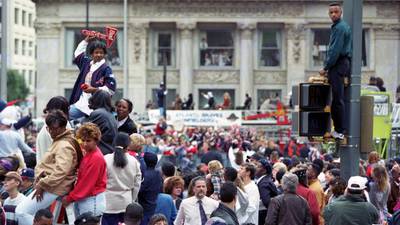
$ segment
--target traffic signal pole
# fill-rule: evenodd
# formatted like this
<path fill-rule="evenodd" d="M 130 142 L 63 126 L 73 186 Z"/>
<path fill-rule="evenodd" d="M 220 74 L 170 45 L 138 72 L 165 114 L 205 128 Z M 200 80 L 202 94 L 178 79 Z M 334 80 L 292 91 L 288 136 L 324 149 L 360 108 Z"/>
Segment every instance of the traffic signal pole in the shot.
<path fill-rule="evenodd" d="M 346 127 L 348 128 L 348 136 L 347 143 L 340 146 L 339 155 L 340 153 L 341 177 L 347 180 L 352 176 L 359 175 L 360 144 L 360 103 L 361 81 L 361 70 L 362 62 L 361 64 L 362 34 L 362 12 L 363 0 L 344 0 L 343 10 L 344 10 L 343 18 L 349 25 L 351 27 L 353 39 L 353 52 L 352 56 L 350 86 L 346 90 L 345 97 L 346 95 L 346 115 L 348 123 Z"/>

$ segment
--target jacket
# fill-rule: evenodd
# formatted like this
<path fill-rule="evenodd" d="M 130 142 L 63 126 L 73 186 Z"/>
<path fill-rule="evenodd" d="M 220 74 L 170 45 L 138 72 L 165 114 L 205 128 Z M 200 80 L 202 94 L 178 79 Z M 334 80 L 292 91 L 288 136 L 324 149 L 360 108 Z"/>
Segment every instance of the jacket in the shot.
<path fill-rule="evenodd" d="M 144 171 L 143 176 L 143 181 L 142 181 L 138 196 L 138 200 L 139 204 L 143 207 L 145 214 L 152 215 L 153 215 L 156 207 L 156 201 L 159 193 L 162 192 L 162 188 L 163 184 L 162 178 L 160 172 L 156 170 L 151 168 L 148 168 Z"/>
<path fill-rule="evenodd" d="M 261 200 L 260 207 L 260 211 L 262 210 L 266 210 L 268 209 L 271 198 L 272 198 L 278 195 L 278 191 L 271 177 L 269 176 L 264 176 L 257 184 L 259 191 Z"/>
<path fill-rule="evenodd" d="M 387 202 L 387 206 L 390 214 L 394 212 L 393 208 L 395 207 L 397 202 L 400 197 L 400 192 L 399 185 L 392 179 L 390 183 L 390 192 L 389 197 Z"/>
<path fill-rule="evenodd" d="M 41 163 L 35 167 L 36 180 L 36 184 L 47 192 L 60 196 L 65 195 L 70 192 L 76 179 L 76 174 L 82 155 L 80 147 L 77 141 L 73 136 L 72 131 L 68 130 L 55 138 L 49 150 L 45 155 Z"/>
<path fill-rule="evenodd" d="M 297 187 L 296 193 L 302 197 L 307 201 L 310 208 L 310 212 L 312 220 L 312 225 L 319 225 L 320 223 L 319 219 L 320 211 L 318 203 L 316 196 L 314 192 L 308 188 L 303 186 L 304 185 L 299 184 Z"/>
<path fill-rule="evenodd" d="M 114 116 L 108 111 L 104 108 L 99 108 L 95 110 L 94 110 L 87 119 L 86 121 L 91 122 L 97 125 L 99 128 L 101 132 L 101 139 L 99 143 L 99 147 L 103 154 L 105 155 L 113 152 L 114 151 L 114 147 L 113 143 L 114 139 L 118 132 L 117 123 L 117 122 Z"/>
<path fill-rule="evenodd" d="M 288 224 L 293 225 L 311 225 L 312 221 L 311 222 L 310 210 L 307 201 L 302 197 L 296 194 L 289 193 L 285 193 L 276 197 L 272 199 L 268 208 L 267 216 L 266 218 L 265 225 L 284 225 Z"/>
<path fill-rule="evenodd" d="M 234 211 L 226 206 L 222 203 L 220 203 L 218 207 L 215 211 L 213 211 L 210 217 L 211 218 L 216 217 L 220 218 L 224 220 L 226 225 L 239 225 L 239 223 L 236 215 Z"/>
<path fill-rule="evenodd" d="M 124 168 L 114 167 L 114 152 L 113 154 L 104 155 L 107 167 L 107 185 L 105 194 L 106 200 L 106 208 L 105 213 L 109 213 L 112 214 L 125 212 L 127 205 L 137 200 L 137 195 L 139 191 L 141 183 L 141 176 L 140 165 L 138 161 L 132 156 L 126 153 L 128 163 Z"/>
<path fill-rule="evenodd" d="M 127 120 L 119 127 L 118 128 L 118 132 L 124 132 L 128 134 L 129 135 L 134 134 L 132 133 L 137 133 L 137 128 L 135 124 L 132 119 L 128 116 Z"/>
<path fill-rule="evenodd" d="M 348 194 L 349 195 L 339 197 L 337 200 L 327 205 L 324 210 L 323 216 L 325 220 L 325 225 L 358 225 L 377 224 L 379 221 L 379 214 L 376 208 L 370 203 L 365 201 L 360 195 L 356 195 Z"/>

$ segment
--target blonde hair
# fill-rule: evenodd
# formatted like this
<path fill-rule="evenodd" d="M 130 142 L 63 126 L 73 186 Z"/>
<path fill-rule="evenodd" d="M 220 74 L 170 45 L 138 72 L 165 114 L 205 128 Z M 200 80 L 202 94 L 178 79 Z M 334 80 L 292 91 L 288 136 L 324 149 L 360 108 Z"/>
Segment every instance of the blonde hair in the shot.
<path fill-rule="evenodd" d="M 208 169 L 210 173 L 216 172 L 223 169 L 223 165 L 217 160 L 213 160 L 209 162 L 208 165 Z"/>
<path fill-rule="evenodd" d="M 372 176 L 378 187 L 379 191 L 385 191 L 386 189 L 389 185 L 389 181 L 388 174 L 385 167 L 379 164 L 377 164 L 373 167 Z"/>

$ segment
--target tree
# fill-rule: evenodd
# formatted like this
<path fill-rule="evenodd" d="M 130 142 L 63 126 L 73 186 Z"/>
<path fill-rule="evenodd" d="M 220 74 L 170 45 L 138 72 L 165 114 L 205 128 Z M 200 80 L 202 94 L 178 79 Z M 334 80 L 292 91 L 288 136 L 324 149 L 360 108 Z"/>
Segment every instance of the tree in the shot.
<path fill-rule="evenodd" d="M 20 99 L 24 100 L 27 96 L 29 93 L 29 89 L 26 84 L 24 78 L 18 71 L 14 70 L 9 70 L 7 73 L 7 100 L 10 101 Z"/>

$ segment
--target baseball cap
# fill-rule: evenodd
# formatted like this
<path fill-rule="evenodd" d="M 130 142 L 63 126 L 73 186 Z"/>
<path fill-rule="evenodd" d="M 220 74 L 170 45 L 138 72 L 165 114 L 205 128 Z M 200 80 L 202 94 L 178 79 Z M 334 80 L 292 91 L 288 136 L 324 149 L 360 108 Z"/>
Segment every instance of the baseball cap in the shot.
<path fill-rule="evenodd" d="M 12 120 L 7 118 L 4 118 L 0 119 L 0 124 L 7 126 L 11 126 L 13 124 L 17 122 L 17 121 Z"/>
<path fill-rule="evenodd" d="M 349 179 L 347 187 L 348 189 L 357 190 L 362 190 L 366 189 L 366 183 L 368 182 L 367 178 L 359 176 L 353 176 Z"/>
<path fill-rule="evenodd" d="M 14 171 L 12 171 L 8 172 L 5 176 L 7 178 L 12 178 L 17 180 L 21 183 L 22 183 L 22 179 L 19 173 Z"/>
<path fill-rule="evenodd" d="M 26 177 L 24 178 L 32 179 L 33 181 L 34 177 L 34 170 L 30 168 L 27 168 L 22 170 L 20 175 L 22 176 L 20 177 Z"/>

